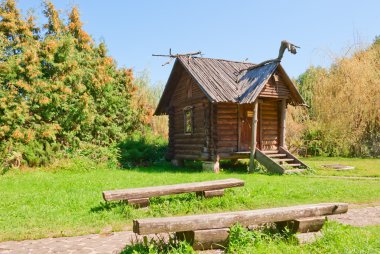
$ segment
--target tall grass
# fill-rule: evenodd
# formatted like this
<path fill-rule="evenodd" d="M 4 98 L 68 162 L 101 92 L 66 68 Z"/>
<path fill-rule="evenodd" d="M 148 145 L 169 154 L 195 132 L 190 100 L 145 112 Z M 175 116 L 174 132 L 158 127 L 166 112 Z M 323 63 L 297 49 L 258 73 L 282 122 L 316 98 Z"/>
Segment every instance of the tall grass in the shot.
<path fill-rule="evenodd" d="M 148 109 L 148 113 L 145 117 L 154 134 L 159 135 L 166 138 L 168 137 L 168 116 L 153 116 L 155 110 L 157 106 L 164 87 L 162 84 L 158 84 L 152 85 L 151 82 L 148 71 L 144 71 L 140 73 L 139 78 L 136 78 L 135 83 L 139 88 L 136 95 L 137 105 L 144 105 L 145 108 Z"/>
<path fill-rule="evenodd" d="M 323 154 L 333 156 L 380 156 L 380 43 L 376 42 L 366 49 L 359 49 L 350 57 L 337 58 L 328 70 L 320 68 L 311 68 L 298 79 L 301 91 L 311 107 L 308 111 L 311 120 L 299 119 L 300 110 L 291 110 L 291 118 L 288 122 L 290 136 L 288 142 L 292 144 L 300 142 L 309 149 L 313 155 Z M 292 133 L 292 129 L 302 132 L 302 138 Z"/>

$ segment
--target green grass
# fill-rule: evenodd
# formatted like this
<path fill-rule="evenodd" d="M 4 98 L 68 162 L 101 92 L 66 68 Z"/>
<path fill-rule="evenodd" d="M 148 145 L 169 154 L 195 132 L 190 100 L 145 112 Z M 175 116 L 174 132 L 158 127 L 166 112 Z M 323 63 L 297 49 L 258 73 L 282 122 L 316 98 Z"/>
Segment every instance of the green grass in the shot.
<path fill-rule="evenodd" d="M 257 231 L 250 231 L 238 225 L 231 228 L 228 245 L 224 253 L 230 254 L 249 254 L 253 253 L 258 254 L 276 253 L 291 254 L 325 253 L 327 254 L 334 253 L 338 254 L 343 253 L 380 253 L 380 226 L 375 226 L 359 228 L 340 224 L 336 222 L 327 221 L 321 231 L 323 235 L 312 243 L 299 245 L 294 235 L 286 232 Z M 159 253 L 182 254 L 194 254 L 196 253 L 187 242 L 179 242 L 172 238 L 168 243 L 160 240 L 144 242 L 136 242 L 134 245 L 126 246 L 122 254 L 133 254 L 137 253 L 144 254 Z"/>
<path fill-rule="evenodd" d="M 313 253 L 379 253 L 380 249 L 380 226 L 376 226 L 361 228 L 359 228 L 328 221 L 322 229 L 322 237 L 310 244 L 300 245 L 296 242 L 294 236 L 290 235 L 286 236 L 278 234 L 271 235 L 263 234 L 256 232 L 249 232 L 245 229 L 233 228 L 232 230 L 230 244 L 227 253 L 248 253 L 246 254 L 255 253 L 287 253 L 285 254 Z"/>
<path fill-rule="evenodd" d="M 102 232 L 111 228 L 115 231 L 130 229 L 132 219 L 137 218 L 207 213 L 223 211 L 252 209 L 322 202 L 339 202 L 364 203 L 380 201 L 380 185 L 378 180 L 358 180 L 315 178 L 294 175 L 288 176 L 249 174 L 243 172 L 225 171 L 219 174 L 208 172 L 200 172 L 198 167 L 193 167 L 182 169 L 174 168 L 168 164 L 146 168 L 130 170 L 124 170 L 97 165 L 86 159 L 77 159 L 61 162 L 55 166 L 28 171 L 21 171 L 11 170 L 4 175 L 0 176 L 0 241 L 28 239 L 77 235 Z M 162 197 L 152 199 L 150 208 L 146 210 L 138 210 L 119 202 L 107 204 L 102 200 L 101 192 L 105 190 L 160 185 L 228 178 L 239 178 L 246 181 L 246 186 L 242 188 L 235 188 L 226 190 L 225 196 L 220 198 L 204 199 L 196 197 L 194 193 Z"/>
<path fill-rule="evenodd" d="M 373 177 L 380 177 L 380 159 L 364 158 L 366 159 L 358 158 L 352 158 L 330 157 L 311 157 L 309 158 L 302 158 L 302 161 L 315 170 L 318 175 L 343 176 L 350 176 Z M 346 165 L 353 166 L 356 168 L 353 170 L 341 170 L 341 171 L 323 167 L 324 164 L 341 164 Z"/>

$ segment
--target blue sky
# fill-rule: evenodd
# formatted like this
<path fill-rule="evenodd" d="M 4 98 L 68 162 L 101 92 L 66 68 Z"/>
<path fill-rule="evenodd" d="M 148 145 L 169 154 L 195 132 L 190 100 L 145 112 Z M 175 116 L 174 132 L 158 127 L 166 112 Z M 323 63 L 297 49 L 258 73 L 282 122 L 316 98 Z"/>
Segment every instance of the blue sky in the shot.
<path fill-rule="evenodd" d="M 219 58 L 240 61 L 246 60 L 255 63 L 277 57 L 280 42 L 285 39 L 301 47 L 297 55 L 285 54 L 282 64 L 291 77 L 296 77 L 303 72 L 311 65 L 329 66 L 334 57 L 346 55 L 350 48 L 369 46 L 376 35 L 380 35 L 380 1 L 325 0 L 319 1 L 252 1 L 196 0 L 192 1 L 164 0 L 160 1 L 92 0 L 51 0 L 65 17 L 67 12 L 73 5 L 79 6 L 86 31 L 98 42 L 103 39 L 108 47 L 110 55 L 114 57 L 120 66 L 132 67 L 137 74 L 145 69 L 149 71 L 153 83 L 164 83 L 168 78 L 172 65 L 161 66 L 167 59 L 150 56 L 154 54 L 166 54 L 171 47 L 174 54 L 202 50 L 204 57 Z M 18 0 L 18 7 L 25 11 L 31 7 L 41 17 L 42 5 L 40 0 Z"/>

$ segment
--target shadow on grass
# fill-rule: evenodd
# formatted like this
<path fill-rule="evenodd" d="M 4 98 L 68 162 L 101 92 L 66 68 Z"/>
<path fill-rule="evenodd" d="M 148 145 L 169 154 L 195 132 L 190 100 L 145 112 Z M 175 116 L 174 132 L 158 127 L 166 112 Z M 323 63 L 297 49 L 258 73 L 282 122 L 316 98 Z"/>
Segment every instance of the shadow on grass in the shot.
<path fill-rule="evenodd" d="M 100 202 L 97 206 L 90 208 L 90 212 L 95 213 L 106 211 L 110 211 L 115 209 L 124 207 L 124 206 L 128 205 L 128 203 L 124 201 L 121 201 L 117 202 Z"/>
<path fill-rule="evenodd" d="M 213 173 L 212 171 L 206 171 L 202 169 L 202 161 L 191 161 L 187 160 L 189 161 L 185 161 L 185 166 L 181 167 L 175 166 L 169 162 L 165 161 L 161 161 L 145 167 L 143 166 L 131 168 L 129 169 L 121 168 L 121 170 L 129 170 L 138 172 L 149 173 L 182 173 L 187 174 L 200 173 L 204 172 Z M 246 161 L 221 160 L 220 163 L 220 167 L 225 174 L 248 174 L 248 165 Z M 258 170 L 249 174 L 257 174 L 272 175 L 277 175 L 279 174 L 267 172 L 263 166 L 259 165 L 255 167 L 259 169 Z"/>
<path fill-rule="evenodd" d="M 150 206 L 155 205 L 159 206 L 166 205 L 172 203 L 186 203 L 196 199 L 200 199 L 203 197 L 197 197 L 195 193 L 184 193 L 182 194 L 178 194 L 170 195 L 159 197 L 154 197 L 150 198 Z M 138 211 L 138 208 L 136 208 L 131 205 L 129 205 L 127 201 L 119 201 L 117 202 L 101 202 L 96 206 L 90 208 L 90 212 L 93 213 L 98 213 L 111 211 L 115 211 L 121 214 L 129 213 L 130 212 L 125 210 L 134 210 Z"/>

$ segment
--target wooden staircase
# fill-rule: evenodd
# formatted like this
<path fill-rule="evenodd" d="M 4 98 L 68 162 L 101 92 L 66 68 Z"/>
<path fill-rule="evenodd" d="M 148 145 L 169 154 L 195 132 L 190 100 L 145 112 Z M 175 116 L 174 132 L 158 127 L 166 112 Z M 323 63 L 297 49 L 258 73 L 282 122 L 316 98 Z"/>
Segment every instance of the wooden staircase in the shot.
<path fill-rule="evenodd" d="M 274 173 L 285 174 L 300 173 L 306 170 L 309 167 L 301 161 L 284 148 L 280 146 L 278 150 L 266 151 L 261 151 L 257 148 L 256 151 L 255 157 L 260 163 L 266 167 L 268 171 Z"/>

